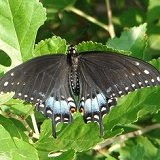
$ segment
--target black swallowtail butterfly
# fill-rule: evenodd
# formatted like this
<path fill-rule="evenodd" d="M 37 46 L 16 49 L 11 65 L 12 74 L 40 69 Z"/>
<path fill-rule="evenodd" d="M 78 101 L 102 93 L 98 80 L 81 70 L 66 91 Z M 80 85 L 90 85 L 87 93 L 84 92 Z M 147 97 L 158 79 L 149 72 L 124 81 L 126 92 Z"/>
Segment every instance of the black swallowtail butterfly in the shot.
<path fill-rule="evenodd" d="M 47 55 L 35 58 L 14 68 L 5 74 L 0 80 L 0 93 L 3 93 L 13 91 L 15 92 L 14 98 L 19 98 L 36 105 L 37 110 L 43 112 L 48 117 L 52 118 L 53 130 L 53 136 L 56 137 L 56 126 L 59 122 L 70 123 L 72 120 L 72 114 L 78 109 L 83 115 L 85 122 L 98 122 L 100 129 L 100 134 L 103 135 L 103 130 L 102 117 L 109 112 L 111 106 L 116 105 L 116 98 L 126 94 L 139 88 L 151 86 L 156 86 L 160 84 L 160 73 L 151 65 L 141 60 L 131 57 L 110 52 L 95 51 L 85 52 L 78 54 L 73 46 L 69 46 L 67 57 L 65 54 Z M 79 100 L 78 104 L 75 103 L 74 96 L 78 96 Z"/>

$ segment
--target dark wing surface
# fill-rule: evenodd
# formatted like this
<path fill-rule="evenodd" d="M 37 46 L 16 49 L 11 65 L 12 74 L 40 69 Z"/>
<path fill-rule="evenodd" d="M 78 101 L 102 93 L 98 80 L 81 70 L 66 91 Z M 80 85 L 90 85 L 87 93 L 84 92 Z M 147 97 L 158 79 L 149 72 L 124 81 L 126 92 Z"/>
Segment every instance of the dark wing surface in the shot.
<path fill-rule="evenodd" d="M 113 53 L 107 52 L 86 52 L 80 54 L 79 61 L 79 66 L 78 70 L 81 88 L 80 93 L 80 107 L 79 105 L 80 110 L 84 115 L 84 120 L 87 124 L 87 122 L 92 122 L 97 121 L 100 126 L 100 130 L 102 136 L 103 133 L 102 117 L 109 111 L 110 107 L 116 104 L 116 98 L 127 94 L 130 92 L 140 88 L 152 86 L 156 86 L 160 84 L 160 73 L 151 65 L 141 60 L 131 57 L 120 54 Z"/>
<path fill-rule="evenodd" d="M 53 122 L 53 135 L 56 136 L 56 125 L 60 122 L 68 123 L 72 121 L 72 117 L 70 111 L 71 107 L 75 108 L 75 104 L 73 99 L 71 97 L 69 89 L 68 74 L 69 66 L 67 63 L 67 55 L 45 55 L 31 60 L 20 65 L 14 68 L 5 74 L 0 80 L 0 94 L 13 91 L 15 94 L 14 98 L 19 98 L 32 103 L 36 105 L 37 110 L 43 112 L 46 116 L 51 118 Z"/>

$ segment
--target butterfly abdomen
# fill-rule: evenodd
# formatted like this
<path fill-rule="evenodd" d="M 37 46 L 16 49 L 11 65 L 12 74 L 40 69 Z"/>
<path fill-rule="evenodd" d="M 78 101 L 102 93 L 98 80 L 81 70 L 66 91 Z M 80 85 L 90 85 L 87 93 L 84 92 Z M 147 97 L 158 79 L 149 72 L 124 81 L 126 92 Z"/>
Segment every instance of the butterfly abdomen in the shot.
<path fill-rule="evenodd" d="M 72 90 L 75 95 L 79 95 L 80 91 L 80 87 L 78 74 L 77 71 L 71 70 L 70 77 L 70 85 Z"/>

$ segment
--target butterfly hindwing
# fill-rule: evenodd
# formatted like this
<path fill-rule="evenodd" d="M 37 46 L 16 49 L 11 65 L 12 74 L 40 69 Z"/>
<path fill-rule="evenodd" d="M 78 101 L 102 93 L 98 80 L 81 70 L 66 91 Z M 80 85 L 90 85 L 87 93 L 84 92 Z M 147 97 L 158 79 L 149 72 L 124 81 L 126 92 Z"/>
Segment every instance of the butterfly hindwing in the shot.
<path fill-rule="evenodd" d="M 37 110 L 43 112 L 46 116 L 51 118 L 53 123 L 53 135 L 56 136 L 56 125 L 60 122 L 68 123 L 72 121 L 72 116 L 70 112 L 70 108 L 75 108 L 75 104 L 73 99 L 71 97 L 69 89 L 68 74 L 69 66 L 67 62 L 67 55 L 48 55 L 35 58 L 18 66 L 11 70 L 3 76 L 0 81 L 0 92 L 9 92 L 11 91 L 16 92 L 14 98 L 19 98 L 32 103 L 36 105 Z"/>

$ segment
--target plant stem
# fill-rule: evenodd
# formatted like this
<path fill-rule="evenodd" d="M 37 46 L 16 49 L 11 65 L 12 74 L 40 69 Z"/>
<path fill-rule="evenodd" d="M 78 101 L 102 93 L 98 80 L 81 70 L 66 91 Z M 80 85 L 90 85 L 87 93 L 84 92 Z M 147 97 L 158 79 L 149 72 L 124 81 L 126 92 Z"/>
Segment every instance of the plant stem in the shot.
<path fill-rule="evenodd" d="M 95 24 L 101 27 L 110 33 L 109 30 L 108 26 L 103 23 L 99 21 L 93 17 L 89 15 L 74 7 L 70 6 L 71 7 L 67 7 L 66 10 L 69 11 L 70 11 L 82 17 Z"/>
<path fill-rule="evenodd" d="M 24 118 L 24 117 L 19 116 L 12 113 L 6 114 L 4 111 L 3 114 L 4 115 L 9 118 L 13 118 L 16 119 L 21 122 L 28 132 L 31 137 L 31 134 L 33 138 L 39 139 L 39 130 L 37 133 L 37 129 L 39 128 L 35 129 L 34 122 L 33 124 L 35 132 L 35 134 L 27 122 Z M 31 114 L 31 118 L 33 118 L 32 121 L 33 123 L 33 119 L 34 119 Z"/>
<path fill-rule="evenodd" d="M 144 128 L 131 132 L 115 137 L 111 138 L 109 138 L 105 140 L 101 143 L 96 145 L 94 148 L 96 150 L 100 150 L 104 148 L 105 148 L 105 147 L 117 142 L 118 144 L 112 146 L 108 151 L 111 152 L 116 149 L 121 147 L 121 144 L 130 138 L 131 138 L 142 135 L 153 130 L 158 129 L 160 128 L 160 123 L 156 123 L 158 124 L 152 124 L 154 125 L 147 126 Z"/>
<path fill-rule="evenodd" d="M 29 125 L 25 119 L 19 116 L 12 113 L 8 113 L 10 114 L 6 114 L 7 117 L 16 119 L 20 121 L 29 133 L 30 134 L 34 133 L 33 132 Z"/>
<path fill-rule="evenodd" d="M 28 119 L 26 118 L 31 115 L 33 113 L 34 109 L 34 107 L 32 105 L 29 111 L 28 111 L 24 118 L 24 119 Z"/>
<path fill-rule="evenodd" d="M 39 132 L 36 121 L 34 114 L 31 114 L 31 117 L 34 130 L 36 135 L 39 135 Z"/>
<path fill-rule="evenodd" d="M 108 31 L 110 34 L 111 38 L 114 38 L 115 37 L 115 33 L 114 28 L 112 21 L 112 12 L 110 4 L 110 1 L 108 0 L 104 1 L 106 2 L 107 13 L 108 17 L 108 24 L 109 22 L 108 27 Z"/>

